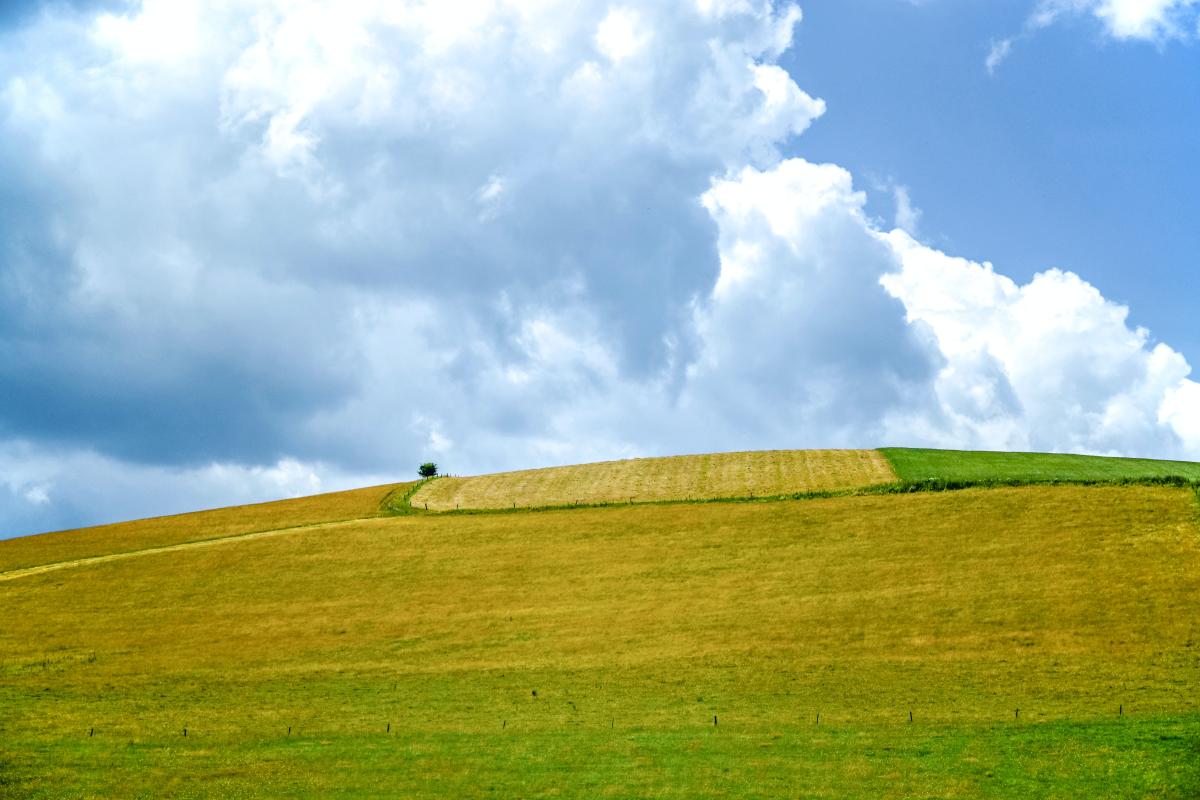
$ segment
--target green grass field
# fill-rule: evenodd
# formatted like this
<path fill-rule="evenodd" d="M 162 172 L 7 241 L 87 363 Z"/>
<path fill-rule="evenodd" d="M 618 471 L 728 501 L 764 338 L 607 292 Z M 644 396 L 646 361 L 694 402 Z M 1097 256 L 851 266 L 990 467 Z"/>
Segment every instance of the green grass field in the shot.
<path fill-rule="evenodd" d="M 330 503 L 325 525 L 311 502 L 302 525 L 271 536 L 246 535 L 257 523 L 206 544 L 136 555 L 102 528 L 88 553 L 125 555 L 0 582 L 0 797 L 872 797 L 1191 798 L 1200 795 L 1200 547 L 1196 494 L 1185 486 L 1057 485 L 747 502 L 652 504 L 507 513 L 378 515 L 387 487 L 356 497 L 365 518 L 344 522 L 349 497 Z M 53 535 L 0 543 L 22 554 L 3 563 L 47 563 L 62 556 L 61 543 Z M 170 546 L 182 536 L 145 524 L 138 541 Z"/>
<path fill-rule="evenodd" d="M 1200 481 L 1200 463 L 1143 459 L 1117 458 L 1064 454 L 1026 453 L 938 450 L 905 448 L 884 448 L 880 451 L 884 454 L 902 481 L 917 482 L 933 480 L 964 482 L 990 482 L 1003 483 L 1132 481 L 1176 478 L 1195 482 Z"/>

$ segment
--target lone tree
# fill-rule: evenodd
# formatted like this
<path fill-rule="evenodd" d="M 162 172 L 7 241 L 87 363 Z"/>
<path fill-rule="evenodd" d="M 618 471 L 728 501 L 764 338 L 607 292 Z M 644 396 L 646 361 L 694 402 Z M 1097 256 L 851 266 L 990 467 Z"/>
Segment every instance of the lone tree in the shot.
<path fill-rule="evenodd" d="M 428 478 L 436 476 L 438 473 L 438 468 L 435 462 L 427 462 L 420 465 L 418 469 L 419 476 L 423 478 Z"/>

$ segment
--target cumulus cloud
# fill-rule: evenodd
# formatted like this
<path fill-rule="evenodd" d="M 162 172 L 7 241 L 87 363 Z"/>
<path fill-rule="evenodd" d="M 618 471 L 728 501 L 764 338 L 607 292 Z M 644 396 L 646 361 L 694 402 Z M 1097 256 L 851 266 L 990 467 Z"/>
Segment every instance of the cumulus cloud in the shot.
<path fill-rule="evenodd" d="M 1200 417 L 1200 406 L 1187 407 L 1182 398 L 1193 397 L 1198 385 L 1187 378 L 1191 370 L 1183 357 L 1165 344 L 1151 342 L 1148 330 L 1128 326 L 1128 309 L 1105 299 L 1096 289 L 1072 273 L 1052 269 L 1039 274 L 1023 286 L 995 272 L 992 266 L 952 257 L 921 244 L 900 230 L 884 235 L 902 261 L 901 271 L 883 277 L 883 285 L 906 305 L 908 320 L 932 329 L 946 363 L 936 380 L 936 391 L 947 420 L 948 440 L 1001 449 L 1063 450 L 1106 454 L 1151 453 L 1159 455 L 1196 457 L 1195 440 L 1190 431 Z"/>
<path fill-rule="evenodd" d="M 744 430 L 759 432 L 758 441 L 804 441 L 829 446 L 861 445 L 884 438 L 889 418 L 920 412 L 930 404 L 926 391 L 939 355 L 904 319 L 903 306 L 884 291 L 879 280 L 897 266 L 892 251 L 877 238 L 863 211 L 866 196 L 854 190 L 850 174 L 838 166 L 789 159 L 764 172 L 748 167 L 731 178 L 717 180 L 703 198 L 720 231 L 721 271 L 709 302 L 697 312 L 697 329 L 703 352 L 691 369 L 684 407 L 705 409 L 706 415 L 744 420 Z"/>
<path fill-rule="evenodd" d="M 415 455 L 431 440 L 394 414 L 436 421 L 456 399 L 492 398 L 481 378 L 529 373 L 542 355 L 531 322 L 557 316 L 594 325 L 621 379 L 652 380 L 689 362 L 693 302 L 708 291 L 718 271 L 714 224 L 698 200 L 715 173 L 778 159 L 778 146 L 824 112 L 774 61 L 790 44 L 799 9 L 767 2 L 614 5 L 511 2 L 303 4 L 241 0 L 215 5 L 148 0 L 126 9 L 86 13 L 54 4 L 7 34 L 0 55 L 0 205 L 5 209 L 0 302 L 0 432 L 65 448 L 81 447 L 136 464 L 272 463 L 285 456 L 374 470 L 389 449 Z M 537 417 L 539 381 L 531 380 L 512 406 L 483 417 L 501 430 L 527 436 Z M 335 431 L 351 407 L 377 411 L 370 445 L 359 439 L 366 425 Z M 436 353 L 438 376 L 411 370 Z M 473 439 L 445 432 L 443 442 Z"/>
<path fill-rule="evenodd" d="M 518 317 L 584 293 L 618 339 L 622 370 L 646 375 L 664 364 L 664 343 L 717 271 L 712 224 L 696 200 L 712 174 L 748 160 L 773 160 L 778 142 L 804 129 L 823 109 L 767 59 L 786 47 L 797 12 L 764 4 L 675 14 L 673 4 L 646 5 L 636 14 L 599 3 L 566 15 L 554 4 L 480 3 L 469 14 L 432 3 L 333 6 L 232 2 L 204 12 L 152 0 L 135 11 L 87 19 L 53 17 L 13 38 L 4 63 L 5 148 L 11 205 L 34 202 L 7 256 L 9 284 L 34 293 L 8 293 L 10 324 L 28 327 L 6 364 L 25 389 L 2 409 L 15 428 L 48 436 L 105 435 L 124 455 L 225 458 L 284 448 L 295 421 L 278 417 L 310 414 L 342 401 L 356 386 L 360 355 L 348 330 L 363 295 L 430 298 L 467 307 L 493 335 L 515 332 L 495 306 L 502 291 Z M 671 45 L 639 61 L 632 50 L 613 62 L 598 47 L 613 37 L 614 18 L 634 25 L 639 43 L 659 28 Z M 231 387 L 254 385 L 258 414 Z"/>
<path fill-rule="evenodd" d="M 796 6 L 761 0 L 619 3 L 498 0 L 332 4 L 234 0 L 213 5 L 152 0 L 115 11 L 53 6 L 0 36 L 0 454 L 0 530 L 18 532 L 402 478 L 427 457 L 461 473 L 637 455 L 723 449 L 932 443 L 1200 456 L 1196 392 L 1182 357 L 1125 323 L 1125 313 L 1075 276 L 1049 271 L 1022 288 L 984 266 L 950 258 L 916 241 L 919 213 L 897 186 L 896 232 L 881 230 L 844 168 L 781 157 L 781 149 L 825 111 L 778 63 L 801 16 Z"/>
<path fill-rule="evenodd" d="M 1184 446 L 1184 452 L 1194 458 L 1200 449 L 1200 383 L 1189 380 L 1182 381 L 1174 387 L 1168 390 L 1158 410 L 1158 419 L 1159 423 L 1170 428 L 1180 439 Z"/>

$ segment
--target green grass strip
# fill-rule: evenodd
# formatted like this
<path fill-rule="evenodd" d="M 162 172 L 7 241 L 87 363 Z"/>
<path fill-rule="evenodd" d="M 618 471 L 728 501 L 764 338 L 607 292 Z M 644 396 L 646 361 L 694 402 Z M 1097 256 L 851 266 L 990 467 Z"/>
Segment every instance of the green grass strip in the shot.
<path fill-rule="evenodd" d="M 880 448 L 902 483 L 921 483 L 936 481 L 1005 485 L 1062 481 L 1102 482 L 1177 479 L 1190 483 L 1200 481 L 1200 463 L 1149 459 L 1119 458 L 1070 454 L 999 452 L 920 449 L 914 448 Z"/>
<path fill-rule="evenodd" d="M 388 493 L 381 502 L 381 510 L 388 514 L 397 516 L 413 514 L 419 511 L 411 505 L 411 498 L 426 484 L 432 480 L 436 480 L 438 476 L 424 478 L 414 483 L 406 488 L 402 486 Z"/>

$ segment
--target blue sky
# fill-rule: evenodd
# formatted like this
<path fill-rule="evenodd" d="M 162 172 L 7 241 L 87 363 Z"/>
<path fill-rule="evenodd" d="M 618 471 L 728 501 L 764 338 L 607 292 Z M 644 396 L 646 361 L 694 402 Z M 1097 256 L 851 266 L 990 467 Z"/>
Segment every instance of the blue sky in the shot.
<path fill-rule="evenodd" d="M 7 3 L 0 18 L 0 536 L 404 479 L 425 459 L 465 473 L 645 455 L 743 449 L 901 445 L 1084 452 L 1200 459 L 1200 329 L 1196 325 L 1196 130 L 1200 5 L 1190 0 L 1026 0 L 1003 3 L 889 0 L 843 2 L 478 0 L 291 4 L 281 0 Z"/>
<path fill-rule="evenodd" d="M 795 46 L 781 61 L 807 90 L 827 100 L 830 109 L 818 125 L 794 143 L 792 151 L 806 158 L 840 163 L 857 175 L 905 184 L 922 214 L 922 232 L 937 246 L 974 259 L 992 261 L 1003 272 L 1021 281 L 1052 265 L 1078 272 L 1110 298 L 1130 306 L 1132 320 L 1196 361 L 1200 356 L 1200 327 L 1194 319 L 1200 294 L 1200 194 L 1194 187 L 1200 164 L 1196 135 L 1200 121 L 1200 48 L 1190 41 L 1118 41 L 1107 35 L 1103 23 L 1087 15 L 1062 20 L 1018 43 L 1011 56 L 990 75 L 983 65 L 991 43 L 1020 32 L 1033 6 L 1024 0 L 987 3 L 938 0 L 917 4 L 887 0 L 806 3 Z M 870 204 L 876 214 L 891 214 L 885 192 Z"/>

